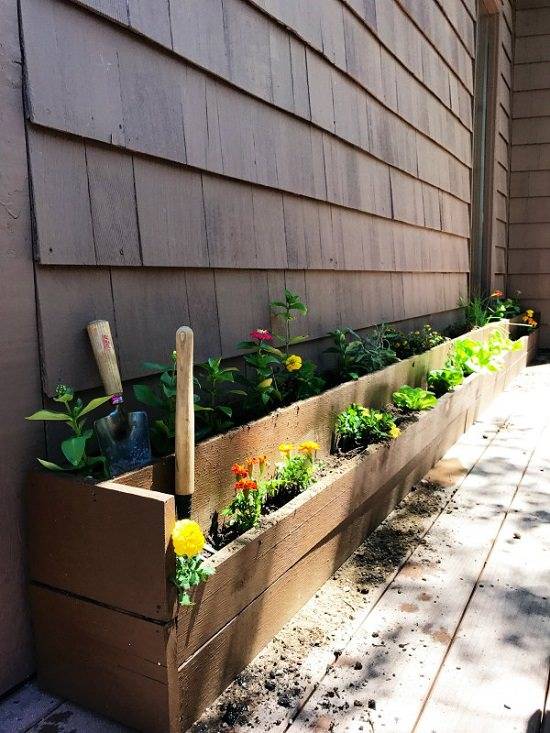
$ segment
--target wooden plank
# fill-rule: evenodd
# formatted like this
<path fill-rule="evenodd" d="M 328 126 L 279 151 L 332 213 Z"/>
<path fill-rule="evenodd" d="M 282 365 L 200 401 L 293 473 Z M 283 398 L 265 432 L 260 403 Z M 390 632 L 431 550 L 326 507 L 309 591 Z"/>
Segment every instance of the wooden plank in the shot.
<path fill-rule="evenodd" d="M 86 324 L 95 319 L 104 319 L 114 323 L 114 309 L 109 271 L 105 269 L 79 268 L 47 268 L 41 267 L 36 269 L 36 279 L 38 306 L 38 325 L 40 336 L 42 380 L 45 393 L 50 396 L 54 395 L 58 383 L 68 384 L 77 390 L 98 386 L 99 380 L 96 366 L 92 357 L 86 330 Z"/>
<path fill-rule="evenodd" d="M 156 0 L 152 3 L 151 0 L 128 0 L 127 10 L 131 27 L 141 33 L 143 33 L 149 38 L 169 48 L 172 46 L 171 33 L 171 18 L 170 13 L 169 0 Z"/>
<path fill-rule="evenodd" d="M 202 179 L 201 173 L 136 156 L 134 160 L 135 182 L 135 194 L 139 219 L 140 238 L 143 255 L 143 265 L 148 266 L 181 267 L 209 267 L 209 258 L 203 196 Z"/>
<path fill-rule="evenodd" d="M 131 156 L 121 154 L 116 151 L 93 145 L 86 145 L 85 151 L 89 191 L 89 205 L 91 213 L 97 265 L 142 265 L 138 224 L 133 162 Z M 60 224 L 70 231 L 71 219 L 62 215 Z M 62 191 L 70 183 L 71 177 L 62 172 Z M 75 221 L 74 213 L 72 220 L 77 231 L 82 228 L 82 221 Z M 50 206 L 52 195 L 45 192 L 45 203 Z M 65 208 L 71 201 L 64 200 Z M 79 257 L 78 264 L 83 264 Z M 50 209 L 50 216 L 54 213 Z"/>
<path fill-rule="evenodd" d="M 531 144 L 550 143 L 550 117 L 544 117 L 520 118 L 512 120 L 512 140 L 514 144 Z"/>
<path fill-rule="evenodd" d="M 29 131 L 29 151 L 30 173 L 32 177 L 33 207 L 37 238 L 36 245 L 37 257 L 42 264 L 71 264 L 96 265 L 96 258 L 85 148 L 82 143 L 49 133 L 32 127 Z"/>
<path fill-rule="evenodd" d="M 175 606 L 175 592 L 166 579 L 173 573 L 174 555 L 166 553 L 175 518 L 174 497 L 156 492 L 112 483 L 94 484 L 68 477 L 38 471 L 31 474 L 28 484 L 28 524 L 34 540 L 29 547 L 29 571 L 31 580 L 152 619 L 167 620 L 172 617 Z"/>
<path fill-rule="evenodd" d="M 547 594 L 549 576 L 547 566 L 542 559 L 549 551 L 548 535 L 541 520 L 547 510 L 550 488 L 545 472 L 550 467 L 545 439 L 530 461 L 465 614 L 448 656 L 417 726 L 418 731 L 433 731 L 443 719 L 448 732 L 467 730 L 481 720 L 485 731 L 529 730 L 536 710 L 543 710 L 547 688 L 548 666 L 545 644 L 550 628 L 550 603 Z M 456 705 L 457 692 L 466 704 Z M 539 382 L 538 388 L 544 395 L 544 390 Z"/>
<path fill-rule="evenodd" d="M 2 508 L 0 515 L 0 551 L 3 569 L 3 591 L 0 595 L 0 656 L 4 662 L 0 665 L 0 696 L 32 675 L 33 668 L 32 639 L 28 612 L 25 575 L 26 555 L 23 526 L 23 485 L 26 473 L 36 455 L 44 455 L 45 435 L 41 425 L 26 422 L 23 418 L 42 406 L 40 382 L 40 365 L 36 332 L 36 301 L 32 255 L 31 217 L 22 91 L 22 67 L 17 6 L 9 0 L 0 0 L 0 26 L 3 32 L 0 47 L 0 100 L 1 118 L 0 153 L 2 172 L 0 176 L 0 300 L 0 338 L 4 346 L 0 351 L 0 367 L 3 377 L 0 383 L 0 396 L 4 418 L 0 422 L 0 439 L 4 448 L 3 466 L 0 481 Z M 7 723 L 6 730 L 13 730 L 13 726 Z M 0 715 L 0 729 L 4 723 Z"/>
<path fill-rule="evenodd" d="M 142 367 L 145 360 L 163 364 L 169 363 L 175 343 L 175 334 L 178 326 L 190 324 L 185 271 L 177 269 L 148 270 L 141 268 L 137 270 L 120 269 L 112 271 L 111 282 L 116 328 L 117 343 L 120 355 L 120 371 L 123 379 L 131 379 L 149 372 Z"/>
<path fill-rule="evenodd" d="M 24 45 L 27 82 L 26 88 L 27 110 L 30 119 L 62 131 L 70 132 L 112 144 L 124 144 L 124 125 L 117 48 L 119 35 L 114 28 L 93 18 L 73 4 L 38 0 L 24 0 L 21 4 L 21 23 Z M 63 38 L 63 43 L 58 43 L 57 38 Z"/>
<path fill-rule="evenodd" d="M 179 692 L 173 666 L 175 639 L 173 627 L 165 624 L 159 624 L 32 584 L 31 597 L 38 658 L 38 676 L 40 684 L 104 715 L 144 731 L 163 733 L 179 730 L 177 723 L 179 703 Z M 62 626 L 63 634 L 55 633 Z"/>

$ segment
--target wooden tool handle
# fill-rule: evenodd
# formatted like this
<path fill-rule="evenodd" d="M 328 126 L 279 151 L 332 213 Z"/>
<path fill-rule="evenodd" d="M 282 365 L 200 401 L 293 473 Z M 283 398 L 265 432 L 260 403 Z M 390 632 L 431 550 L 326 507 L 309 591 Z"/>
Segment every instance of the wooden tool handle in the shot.
<path fill-rule="evenodd" d="M 190 496 L 194 490 L 194 447 L 195 437 L 194 414 L 193 375 L 193 332 L 191 328 L 183 326 L 176 331 L 177 383 L 175 428 L 175 494 L 181 496 Z"/>
<path fill-rule="evenodd" d="M 97 320 L 88 324 L 87 329 L 93 351 L 100 374 L 106 395 L 121 394 L 123 390 L 116 355 L 114 348 L 109 322 L 104 320 Z"/>

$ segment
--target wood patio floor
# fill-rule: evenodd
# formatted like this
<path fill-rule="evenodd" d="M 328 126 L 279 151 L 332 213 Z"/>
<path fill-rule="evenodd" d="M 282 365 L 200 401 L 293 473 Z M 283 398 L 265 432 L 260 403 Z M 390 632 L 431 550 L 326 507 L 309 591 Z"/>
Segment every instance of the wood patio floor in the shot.
<path fill-rule="evenodd" d="M 550 634 L 550 363 L 541 362 L 525 370 L 371 537 L 283 630 L 193 728 L 194 733 L 251 730 L 260 732 L 349 731 L 405 733 L 550 733 L 550 716 L 548 695 Z M 70 733 L 113 733 L 128 730 L 39 691 L 31 681 L 0 702 L 0 733 Z"/>

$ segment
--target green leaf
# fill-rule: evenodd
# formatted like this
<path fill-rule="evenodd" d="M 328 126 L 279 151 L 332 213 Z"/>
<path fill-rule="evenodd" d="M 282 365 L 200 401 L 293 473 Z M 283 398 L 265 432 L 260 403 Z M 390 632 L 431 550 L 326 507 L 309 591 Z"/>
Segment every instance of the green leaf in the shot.
<path fill-rule="evenodd" d="M 38 462 L 46 469 L 59 472 L 59 471 L 63 472 L 64 471 L 71 470 L 67 468 L 64 468 L 52 462 L 43 459 L 37 458 Z"/>
<path fill-rule="evenodd" d="M 253 341 L 242 341 L 237 344 L 237 349 L 242 350 L 246 350 L 253 349 L 257 348 L 258 345 Z"/>
<path fill-rule="evenodd" d="M 84 436 L 77 436 L 72 438 L 67 439 L 61 443 L 61 449 L 64 455 L 72 466 L 79 467 L 82 461 L 84 455 L 87 438 Z"/>
<path fill-rule="evenodd" d="M 157 396 L 151 388 L 146 385 L 137 384 L 133 386 L 134 394 L 137 400 L 149 406 L 154 407 L 162 408 L 163 404 L 159 397 Z"/>
<path fill-rule="evenodd" d="M 112 398 L 109 396 L 102 396 L 104 397 L 99 397 L 91 400 L 82 410 L 78 415 L 78 417 L 82 417 L 102 405 L 109 401 Z"/>
<path fill-rule="evenodd" d="M 218 404 L 217 409 L 231 419 L 232 415 L 232 408 L 228 406 L 223 405 L 219 405 Z"/>
<path fill-rule="evenodd" d="M 197 412 L 214 412 L 213 408 L 209 407 L 201 406 L 200 404 L 196 403 L 194 405 L 194 411 Z"/>
<path fill-rule="evenodd" d="M 247 392 L 243 390 L 235 389 L 231 389 L 230 391 L 229 389 L 229 394 L 231 394 L 235 396 L 242 396 L 246 397 L 247 396 Z"/>
<path fill-rule="evenodd" d="M 29 416 L 24 419 L 31 420 L 56 421 L 68 421 L 70 420 L 69 416 L 65 413 L 46 410 L 40 410 Z"/>
<path fill-rule="evenodd" d="M 289 345 L 293 345 L 304 342 L 308 339 L 308 335 L 304 335 L 302 336 L 296 336 L 292 337 L 289 341 Z"/>

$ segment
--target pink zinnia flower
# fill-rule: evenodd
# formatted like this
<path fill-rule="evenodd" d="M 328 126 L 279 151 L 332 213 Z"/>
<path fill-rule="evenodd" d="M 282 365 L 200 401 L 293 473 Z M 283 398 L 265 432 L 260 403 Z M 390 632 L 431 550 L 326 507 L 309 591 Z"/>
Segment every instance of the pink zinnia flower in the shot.
<path fill-rule="evenodd" d="M 269 331 L 265 329 L 254 329 L 250 334 L 251 338 L 261 341 L 271 341 L 273 337 Z"/>

